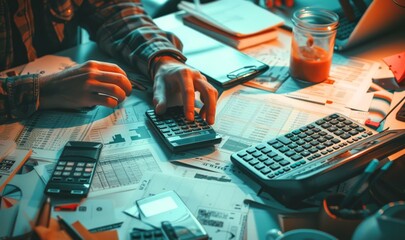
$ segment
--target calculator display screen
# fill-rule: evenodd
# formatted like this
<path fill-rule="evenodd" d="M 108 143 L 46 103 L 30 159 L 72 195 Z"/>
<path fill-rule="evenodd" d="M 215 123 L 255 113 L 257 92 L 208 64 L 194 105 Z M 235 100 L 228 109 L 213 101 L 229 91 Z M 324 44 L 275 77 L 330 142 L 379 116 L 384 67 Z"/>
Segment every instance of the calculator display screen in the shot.
<path fill-rule="evenodd" d="M 150 202 L 144 203 L 139 206 L 140 209 L 146 217 L 151 217 L 177 208 L 178 206 L 174 200 L 170 197 L 165 197 L 160 199 L 154 200 Z"/>

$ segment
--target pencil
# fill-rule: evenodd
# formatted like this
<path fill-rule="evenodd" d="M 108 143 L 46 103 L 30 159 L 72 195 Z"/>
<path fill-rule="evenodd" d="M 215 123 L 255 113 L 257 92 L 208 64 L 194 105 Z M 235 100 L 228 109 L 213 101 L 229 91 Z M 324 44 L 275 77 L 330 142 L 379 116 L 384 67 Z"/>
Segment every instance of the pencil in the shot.
<path fill-rule="evenodd" d="M 76 240 L 80 240 L 84 239 L 76 230 L 61 217 L 58 214 L 57 218 L 60 225 L 67 233 L 72 239 Z"/>
<path fill-rule="evenodd" d="M 36 226 L 39 226 L 48 227 L 49 225 L 51 210 L 51 204 L 50 199 L 48 196 L 43 203 L 39 212 L 38 218 L 36 224 Z"/>

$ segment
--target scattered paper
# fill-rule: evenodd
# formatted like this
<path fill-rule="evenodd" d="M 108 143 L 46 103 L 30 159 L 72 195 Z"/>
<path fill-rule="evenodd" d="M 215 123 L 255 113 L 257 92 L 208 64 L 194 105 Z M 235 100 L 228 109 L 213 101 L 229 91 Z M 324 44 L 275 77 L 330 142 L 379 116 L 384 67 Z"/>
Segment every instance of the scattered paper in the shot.
<path fill-rule="evenodd" d="M 254 194 L 248 187 L 240 186 L 229 183 L 220 183 L 213 181 L 190 179 L 172 175 L 155 173 L 147 176 L 142 180 L 139 189 L 135 190 L 133 197 L 134 201 L 141 198 L 170 190 L 175 191 L 181 198 L 200 223 L 201 223 L 212 239 L 243 239 L 248 211 L 248 205 L 244 203 L 244 199 L 252 199 L 251 195 Z"/>

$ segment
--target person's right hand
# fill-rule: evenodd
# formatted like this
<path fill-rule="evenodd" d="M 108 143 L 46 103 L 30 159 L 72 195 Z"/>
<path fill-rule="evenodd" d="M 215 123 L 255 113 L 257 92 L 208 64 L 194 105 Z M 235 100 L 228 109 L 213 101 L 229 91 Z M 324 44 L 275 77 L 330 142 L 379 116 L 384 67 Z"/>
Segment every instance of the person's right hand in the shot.
<path fill-rule="evenodd" d="M 40 88 L 40 98 L 39 109 L 52 109 L 56 108 L 65 109 L 77 109 L 85 107 L 91 107 L 97 105 L 101 105 L 113 108 L 123 101 L 126 97 L 130 95 L 132 88 L 131 84 L 127 77 L 125 72 L 121 68 L 115 64 L 95 61 L 89 61 L 82 64 L 74 66 L 63 71 L 53 74 L 45 76 L 40 76 L 39 80 Z"/>

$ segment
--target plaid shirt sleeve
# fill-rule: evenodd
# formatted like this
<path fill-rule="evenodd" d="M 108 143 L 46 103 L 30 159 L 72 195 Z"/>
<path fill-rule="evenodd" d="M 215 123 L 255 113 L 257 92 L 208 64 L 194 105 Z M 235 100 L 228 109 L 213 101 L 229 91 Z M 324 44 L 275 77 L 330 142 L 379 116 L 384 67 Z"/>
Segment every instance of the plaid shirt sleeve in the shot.
<path fill-rule="evenodd" d="M 39 105 L 39 91 L 38 74 L 33 74 L 31 75 L 26 75 L 15 77 L 0 78 L 0 124 L 5 122 L 27 118 L 37 110 Z"/>
<path fill-rule="evenodd" d="M 108 1 L 94 0 L 88 0 L 88 4 L 83 4 L 80 13 L 82 26 L 89 32 L 91 39 L 97 42 L 101 48 L 109 54 L 119 59 L 123 59 L 126 63 L 145 75 L 150 76 L 151 65 L 153 58 L 159 55 L 169 55 L 174 57 L 183 62 L 187 60 L 181 52 L 182 48 L 182 43 L 174 34 L 160 29 L 155 25 L 150 17 L 146 15 L 141 5 L 139 0 L 112 0 Z"/>
<path fill-rule="evenodd" d="M 150 17 L 145 13 L 139 0 L 63 0 L 56 2 L 56 8 L 51 12 L 64 17 L 66 12 L 70 13 L 66 19 L 54 23 L 54 30 L 60 42 L 64 40 L 64 29 L 70 27 L 75 27 L 68 22 L 74 18 L 74 22 L 79 21 L 80 25 L 88 31 L 92 40 L 98 43 L 101 49 L 105 51 L 112 56 L 124 61 L 140 73 L 150 76 L 154 57 L 161 55 L 169 55 L 174 57 L 181 61 L 185 62 L 186 58 L 181 54 L 182 46 L 180 41 L 174 34 L 160 29 L 155 25 Z M 29 75 L 4 78 L 0 78 L 0 124 L 8 121 L 24 119 L 28 117 L 38 109 L 39 105 L 39 90 L 38 75 Z M 12 35 L 3 35 L 10 32 L 6 29 L 0 28 L 1 43 L 7 43 L 3 40 Z M 30 23 L 34 19 L 30 18 L 22 18 L 28 22 L 19 22 L 18 26 Z M 29 44 L 28 53 L 35 53 L 35 49 Z M 4 4 L 0 4 L 0 10 L 4 8 Z M 0 3 L 5 3 L 1 0 Z"/>

